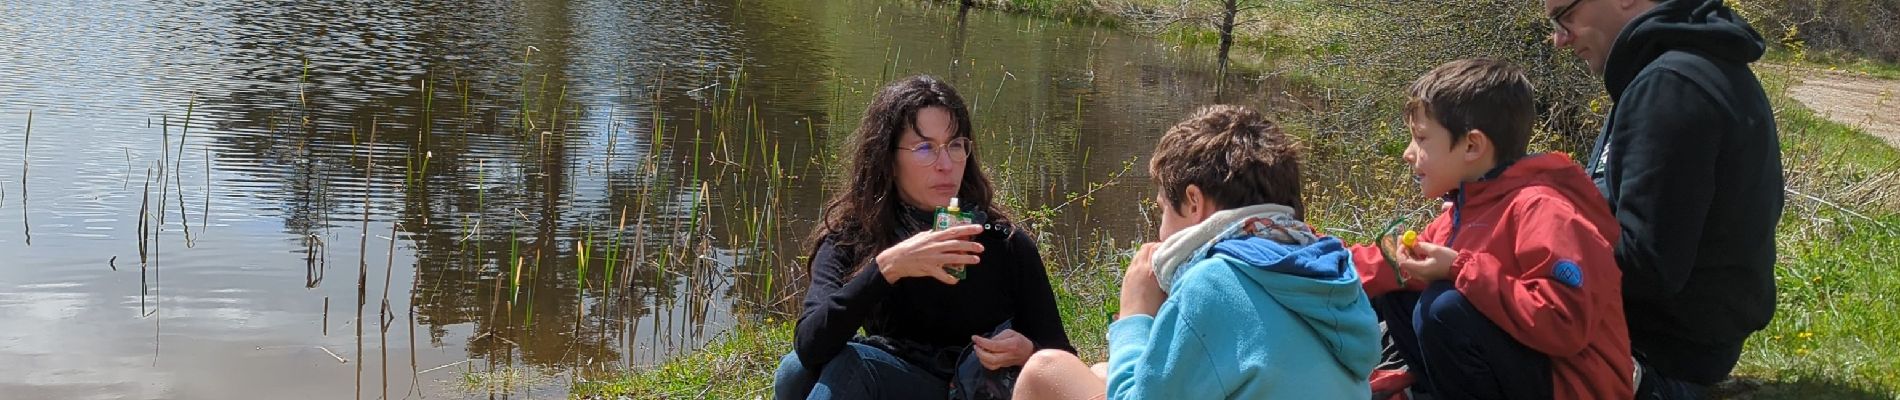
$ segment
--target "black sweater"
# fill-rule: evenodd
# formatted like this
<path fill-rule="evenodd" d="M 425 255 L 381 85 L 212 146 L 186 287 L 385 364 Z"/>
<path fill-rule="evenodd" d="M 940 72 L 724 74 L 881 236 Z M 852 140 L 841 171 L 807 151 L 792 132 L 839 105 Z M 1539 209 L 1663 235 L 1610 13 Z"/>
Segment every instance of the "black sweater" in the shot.
<path fill-rule="evenodd" d="M 955 355 L 971 344 L 970 335 L 987 335 L 1005 321 L 1012 321 L 1012 328 L 1030 339 L 1037 349 L 1060 349 L 1072 352 L 1037 245 L 1027 233 L 1006 224 L 991 225 L 974 239 L 984 247 L 980 263 L 966 268 L 967 277 L 952 287 L 929 277 L 906 278 L 890 284 L 879 271 L 872 254 L 858 255 L 836 245 L 835 237 L 826 237 L 811 259 L 811 282 L 795 332 L 795 352 L 807 368 L 816 369 L 830 361 L 861 327 L 868 336 L 857 340 L 890 352 L 947 379 L 954 370 Z M 922 226 L 929 213 L 910 212 L 911 226 Z M 852 276 L 851 268 L 863 260 L 865 269 Z"/>
<path fill-rule="evenodd" d="M 1710 385 L 1728 376 L 1739 357 L 1744 339 L 1770 322 L 1775 309 L 1775 228 L 1783 209 L 1783 177 L 1774 115 L 1763 89 L 1747 64 L 1763 56 L 1763 39 L 1719 0 L 1671 0 L 1632 20 L 1620 34 L 1607 61 L 1603 80 L 1615 105 L 1590 161 L 1590 172 L 1606 196 L 1623 230 L 1614 252 L 1623 273 L 1624 304 L 1634 350 L 1645 355 L 1647 365 L 1668 377 Z"/>

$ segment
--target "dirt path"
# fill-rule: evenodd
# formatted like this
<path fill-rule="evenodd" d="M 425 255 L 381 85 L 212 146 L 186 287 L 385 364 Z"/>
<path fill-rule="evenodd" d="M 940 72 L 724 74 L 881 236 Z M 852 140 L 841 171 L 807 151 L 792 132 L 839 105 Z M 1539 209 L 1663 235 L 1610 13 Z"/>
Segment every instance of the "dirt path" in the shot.
<path fill-rule="evenodd" d="M 1793 70 L 1803 81 L 1789 90 L 1790 95 L 1819 114 L 1832 120 L 1857 127 L 1895 147 L 1900 149 L 1900 80 L 1885 80 L 1853 74 L 1812 69 L 1802 70 Z"/>

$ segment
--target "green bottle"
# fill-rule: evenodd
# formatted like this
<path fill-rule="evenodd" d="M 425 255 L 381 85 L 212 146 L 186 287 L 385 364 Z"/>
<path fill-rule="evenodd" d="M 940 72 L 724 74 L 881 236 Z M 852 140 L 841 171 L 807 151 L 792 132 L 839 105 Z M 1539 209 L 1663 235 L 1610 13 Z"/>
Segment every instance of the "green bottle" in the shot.
<path fill-rule="evenodd" d="M 936 211 L 933 230 L 941 230 L 948 229 L 956 224 L 960 210 L 958 206 L 958 199 L 954 197 L 950 199 L 949 204 L 945 207 L 939 207 Z"/>
<path fill-rule="evenodd" d="M 953 197 L 947 206 L 938 208 L 934 220 L 934 230 L 943 230 L 952 227 L 971 223 L 972 219 L 971 213 L 960 211 L 958 199 Z M 967 277 L 966 265 L 948 265 L 945 272 L 961 281 Z"/>

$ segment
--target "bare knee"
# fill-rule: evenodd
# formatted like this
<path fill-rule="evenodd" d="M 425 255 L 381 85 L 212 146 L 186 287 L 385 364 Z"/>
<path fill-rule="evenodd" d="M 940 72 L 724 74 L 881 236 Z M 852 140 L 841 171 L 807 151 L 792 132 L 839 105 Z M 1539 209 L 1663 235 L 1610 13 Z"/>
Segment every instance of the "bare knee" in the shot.
<path fill-rule="evenodd" d="M 1034 353 L 1025 364 L 1024 369 L 1025 372 L 1032 370 L 1045 370 L 1054 366 L 1065 364 L 1071 362 L 1080 363 L 1079 358 L 1075 355 L 1066 351 L 1054 349 L 1044 349 Z"/>
<path fill-rule="evenodd" d="M 1045 349 L 1034 353 L 1025 364 L 1013 391 L 1013 398 L 1030 400 L 1041 399 L 1062 398 L 1063 386 L 1073 384 L 1065 371 L 1072 365 L 1078 365 L 1082 363 L 1076 355 L 1061 350 Z"/>

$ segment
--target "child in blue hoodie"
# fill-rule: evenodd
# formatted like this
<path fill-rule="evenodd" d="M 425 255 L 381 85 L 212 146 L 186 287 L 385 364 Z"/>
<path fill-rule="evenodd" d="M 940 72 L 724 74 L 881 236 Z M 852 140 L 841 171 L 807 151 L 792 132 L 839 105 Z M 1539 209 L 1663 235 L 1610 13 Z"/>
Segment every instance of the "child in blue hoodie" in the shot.
<path fill-rule="evenodd" d="M 1159 142 L 1149 165 L 1162 215 L 1159 243 L 1144 244 L 1123 278 L 1119 318 L 1108 327 L 1109 362 L 1092 369 L 1068 352 L 1037 352 L 1027 364 L 1013 394 L 1019 399 L 1273 398 L 1306 399 L 1364 399 L 1370 396 L 1367 378 L 1380 357 L 1380 331 L 1347 251 L 1337 239 L 1317 236 L 1303 221 L 1297 145 L 1261 115 L 1242 106 L 1208 106 L 1171 128 Z"/>

